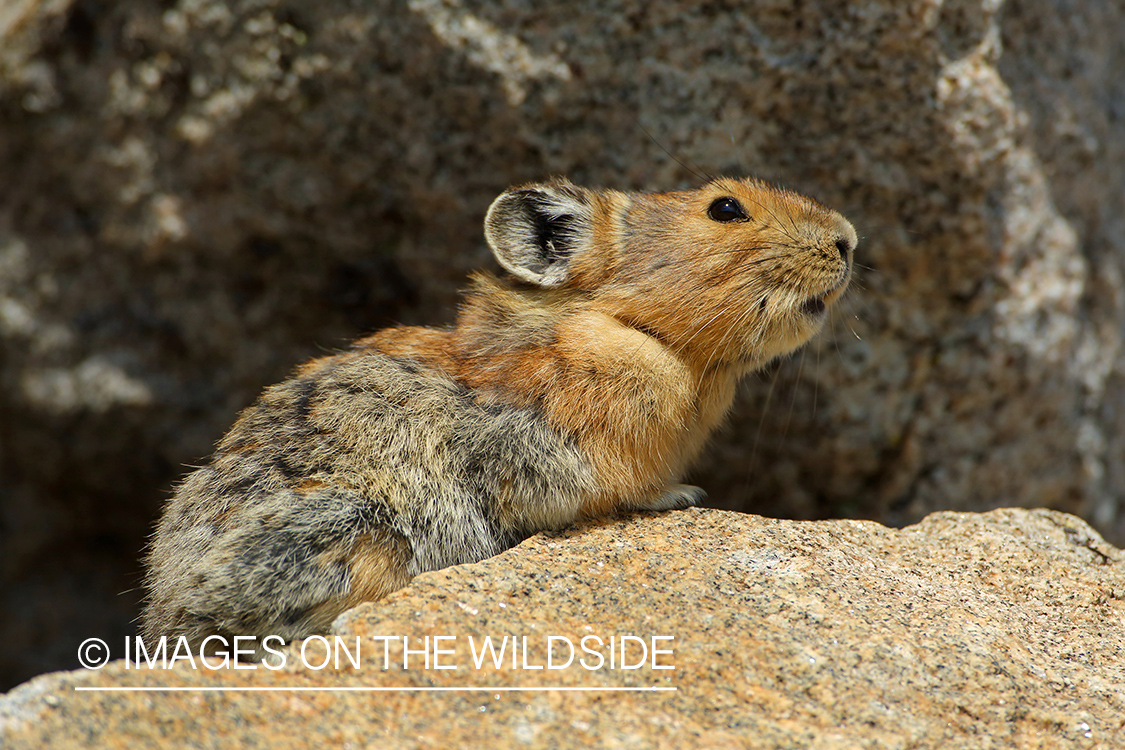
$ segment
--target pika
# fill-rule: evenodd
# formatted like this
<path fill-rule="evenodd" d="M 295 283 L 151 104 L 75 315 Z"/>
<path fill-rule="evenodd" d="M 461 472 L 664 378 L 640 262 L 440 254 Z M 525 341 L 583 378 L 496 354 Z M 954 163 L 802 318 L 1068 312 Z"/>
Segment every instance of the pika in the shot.
<path fill-rule="evenodd" d="M 485 239 L 509 277 L 475 274 L 452 328 L 394 327 L 356 341 L 348 351 L 304 363 L 289 380 L 268 388 L 221 440 L 210 464 L 187 476 L 167 504 L 148 550 L 143 636 L 185 637 L 197 649 L 209 637 L 281 635 L 286 640 L 325 632 L 341 611 L 397 590 L 421 572 L 487 558 L 538 532 L 623 509 L 670 510 L 696 505 L 706 493 L 678 482 L 730 408 L 739 378 L 803 344 L 818 331 L 849 282 L 857 237 L 852 225 L 838 213 L 804 196 L 749 179 L 718 178 L 694 190 L 651 194 L 582 188 L 562 178 L 508 189 L 493 202 L 485 219 Z"/>

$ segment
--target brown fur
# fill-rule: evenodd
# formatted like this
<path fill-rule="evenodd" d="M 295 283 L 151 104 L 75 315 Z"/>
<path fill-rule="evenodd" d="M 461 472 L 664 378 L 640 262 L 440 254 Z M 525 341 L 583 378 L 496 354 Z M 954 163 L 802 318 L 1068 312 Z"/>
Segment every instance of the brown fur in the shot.
<path fill-rule="evenodd" d="M 825 310 L 846 288 L 857 237 L 846 219 L 808 198 L 749 180 L 719 179 L 692 191 L 652 194 L 586 190 L 562 180 L 510 189 L 496 200 L 486 220 L 486 238 L 513 280 L 477 274 L 453 329 L 392 328 L 362 339 L 348 352 L 311 361 L 248 408 L 220 445 L 212 464 L 187 478 L 167 506 L 150 550 L 145 635 L 187 635 L 197 645 L 207 634 L 300 636 L 325 630 L 340 611 L 402 587 L 418 572 L 492 555 L 537 531 L 625 508 L 671 509 L 695 504 L 703 491 L 677 483 L 730 407 L 740 377 L 804 343 L 822 324 Z M 729 199 L 742 213 L 715 211 Z"/>

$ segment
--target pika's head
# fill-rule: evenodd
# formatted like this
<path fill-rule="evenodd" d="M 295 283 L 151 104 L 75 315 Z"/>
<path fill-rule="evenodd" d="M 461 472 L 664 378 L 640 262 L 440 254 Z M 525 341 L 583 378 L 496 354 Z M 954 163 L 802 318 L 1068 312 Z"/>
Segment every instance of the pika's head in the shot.
<path fill-rule="evenodd" d="M 509 189 L 494 201 L 485 220 L 485 236 L 500 264 L 517 278 L 538 287 L 574 290 L 606 312 L 690 357 L 699 357 L 710 363 L 756 367 L 803 344 L 823 326 L 829 307 L 842 295 L 850 279 L 857 236 L 851 224 L 838 213 L 805 196 L 747 179 L 719 178 L 695 190 L 651 194 L 585 189 L 561 179 Z"/>

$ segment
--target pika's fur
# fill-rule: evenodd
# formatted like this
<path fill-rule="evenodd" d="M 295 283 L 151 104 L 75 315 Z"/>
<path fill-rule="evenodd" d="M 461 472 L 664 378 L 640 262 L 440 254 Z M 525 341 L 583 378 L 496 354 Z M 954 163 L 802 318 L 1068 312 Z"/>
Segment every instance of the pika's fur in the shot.
<path fill-rule="evenodd" d="M 149 551 L 144 636 L 186 636 L 196 649 L 207 636 L 276 635 L 289 639 L 325 631 L 342 610 L 400 589 L 417 573 L 489 557 L 535 533 L 626 508 L 664 510 L 694 506 L 705 493 L 678 481 L 730 407 L 739 378 L 810 339 L 848 283 L 857 234 L 842 216 L 811 199 L 752 180 L 717 179 L 695 190 L 653 194 L 588 189 L 557 179 L 509 189 L 493 202 L 484 224 L 487 241 L 512 280 L 477 273 L 453 328 L 393 327 L 356 342 L 349 351 L 307 362 L 291 379 L 267 389 L 221 441 L 211 464 L 189 475 L 166 506 Z"/>

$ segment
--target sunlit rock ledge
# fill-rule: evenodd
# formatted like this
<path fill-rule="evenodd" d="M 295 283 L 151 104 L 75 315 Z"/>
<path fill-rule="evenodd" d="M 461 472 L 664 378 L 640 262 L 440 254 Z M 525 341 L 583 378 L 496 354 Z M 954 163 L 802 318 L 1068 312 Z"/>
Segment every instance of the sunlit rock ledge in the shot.
<path fill-rule="evenodd" d="M 791 522 L 710 509 L 620 517 L 534 538 L 490 560 L 426 574 L 384 601 L 363 605 L 342 615 L 328 637 L 278 649 L 286 664 L 276 669 L 194 668 L 182 661 L 172 669 L 152 669 L 119 659 L 96 671 L 59 672 L 36 677 L 0 699 L 0 737 L 5 748 L 130 747 L 469 747 L 803 747 L 930 748 L 1125 747 L 1125 556 L 1075 517 L 1045 509 L 936 514 L 900 531 L 864 521 Z M 349 649 L 337 669 L 323 646 L 340 643 Z M 120 688 L 190 688 L 185 691 L 93 691 Z M 109 644 L 119 657 L 124 644 Z"/>

